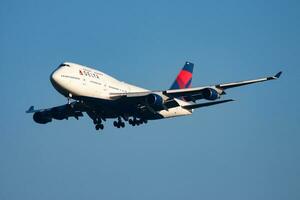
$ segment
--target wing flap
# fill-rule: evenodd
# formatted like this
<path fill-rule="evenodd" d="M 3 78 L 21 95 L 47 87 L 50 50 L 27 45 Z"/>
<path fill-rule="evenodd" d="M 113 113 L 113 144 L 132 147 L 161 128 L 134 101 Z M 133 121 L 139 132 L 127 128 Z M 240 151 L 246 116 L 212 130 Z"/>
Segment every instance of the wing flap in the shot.
<path fill-rule="evenodd" d="M 229 100 L 216 101 L 212 102 L 208 102 L 204 103 L 194 104 L 182 106 L 183 108 L 188 109 L 194 109 L 204 107 L 210 106 L 218 104 L 230 102 L 235 100 L 231 99 L 227 99 Z"/>

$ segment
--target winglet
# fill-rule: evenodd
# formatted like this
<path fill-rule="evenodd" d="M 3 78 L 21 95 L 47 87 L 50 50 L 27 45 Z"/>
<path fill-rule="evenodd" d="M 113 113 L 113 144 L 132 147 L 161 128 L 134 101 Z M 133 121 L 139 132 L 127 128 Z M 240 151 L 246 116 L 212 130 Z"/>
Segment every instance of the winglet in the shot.
<path fill-rule="evenodd" d="M 275 76 L 265 78 L 268 80 L 272 80 L 280 78 L 280 77 L 282 73 L 282 71 L 278 72 Z"/>
<path fill-rule="evenodd" d="M 282 71 L 278 72 L 274 77 L 276 78 L 280 78 L 280 77 L 282 73 Z"/>
<path fill-rule="evenodd" d="M 30 113 L 34 112 L 34 106 L 30 106 L 30 107 L 26 112 L 26 113 Z"/>

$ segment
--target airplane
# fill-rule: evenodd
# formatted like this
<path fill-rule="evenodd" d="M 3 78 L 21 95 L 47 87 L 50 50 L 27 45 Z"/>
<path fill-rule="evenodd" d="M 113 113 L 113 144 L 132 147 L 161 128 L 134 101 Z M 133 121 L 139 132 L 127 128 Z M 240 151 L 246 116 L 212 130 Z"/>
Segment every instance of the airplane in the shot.
<path fill-rule="evenodd" d="M 173 83 L 169 89 L 163 90 L 152 91 L 120 81 L 98 70 L 85 66 L 69 62 L 64 62 L 55 69 L 50 76 L 50 80 L 54 88 L 61 94 L 67 98 L 67 104 L 45 109 L 35 109 L 32 105 L 25 113 L 33 113 L 33 119 L 36 123 L 43 124 L 50 123 L 53 119 L 60 120 L 67 119 L 71 117 L 78 119 L 85 113 L 92 119 L 96 130 L 100 130 L 104 129 L 103 123 L 108 119 L 116 119 L 113 123 L 114 127 L 119 128 L 125 128 L 125 121 L 134 126 L 145 124 L 150 120 L 155 120 L 181 116 L 191 115 L 195 109 L 234 101 L 233 99 L 219 100 L 225 93 L 227 89 L 238 87 L 255 83 L 278 79 L 282 73 L 281 71 L 274 76 L 244 81 L 221 84 L 199 87 L 191 87 L 194 64 L 190 62 L 186 62 Z M 198 100 L 207 100 L 199 104 Z"/>

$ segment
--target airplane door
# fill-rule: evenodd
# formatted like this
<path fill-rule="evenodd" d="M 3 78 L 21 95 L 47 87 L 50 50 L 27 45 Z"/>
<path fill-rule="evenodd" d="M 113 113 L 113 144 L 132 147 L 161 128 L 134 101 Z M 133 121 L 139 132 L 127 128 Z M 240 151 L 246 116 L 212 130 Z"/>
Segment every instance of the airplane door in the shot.
<path fill-rule="evenodd" d="M 84 77 L 82 80 L 82 85 L 85 86 L 86 86 L 86 79 Z"/>
<path fill-rule="evenodd" d="M 108 84 L 104 83 L 104 91 L 107 92 L 107 85 Z"/>

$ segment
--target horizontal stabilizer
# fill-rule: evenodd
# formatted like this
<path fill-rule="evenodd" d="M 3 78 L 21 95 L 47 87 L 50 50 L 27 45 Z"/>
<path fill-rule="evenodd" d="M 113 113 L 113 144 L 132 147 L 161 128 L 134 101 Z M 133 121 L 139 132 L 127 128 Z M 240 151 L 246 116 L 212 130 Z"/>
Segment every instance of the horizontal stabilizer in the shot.
<path fill-rule="evenodd" d="M 197 108 L 210 106 L 223 103 L 234 101 L 233 99 L 227 99 L 229 100 L 224 100 L 211 102 L 203 103 L 188 105 L 182 106 L 182 108 L 189 109 L 195 109 Z"/>

